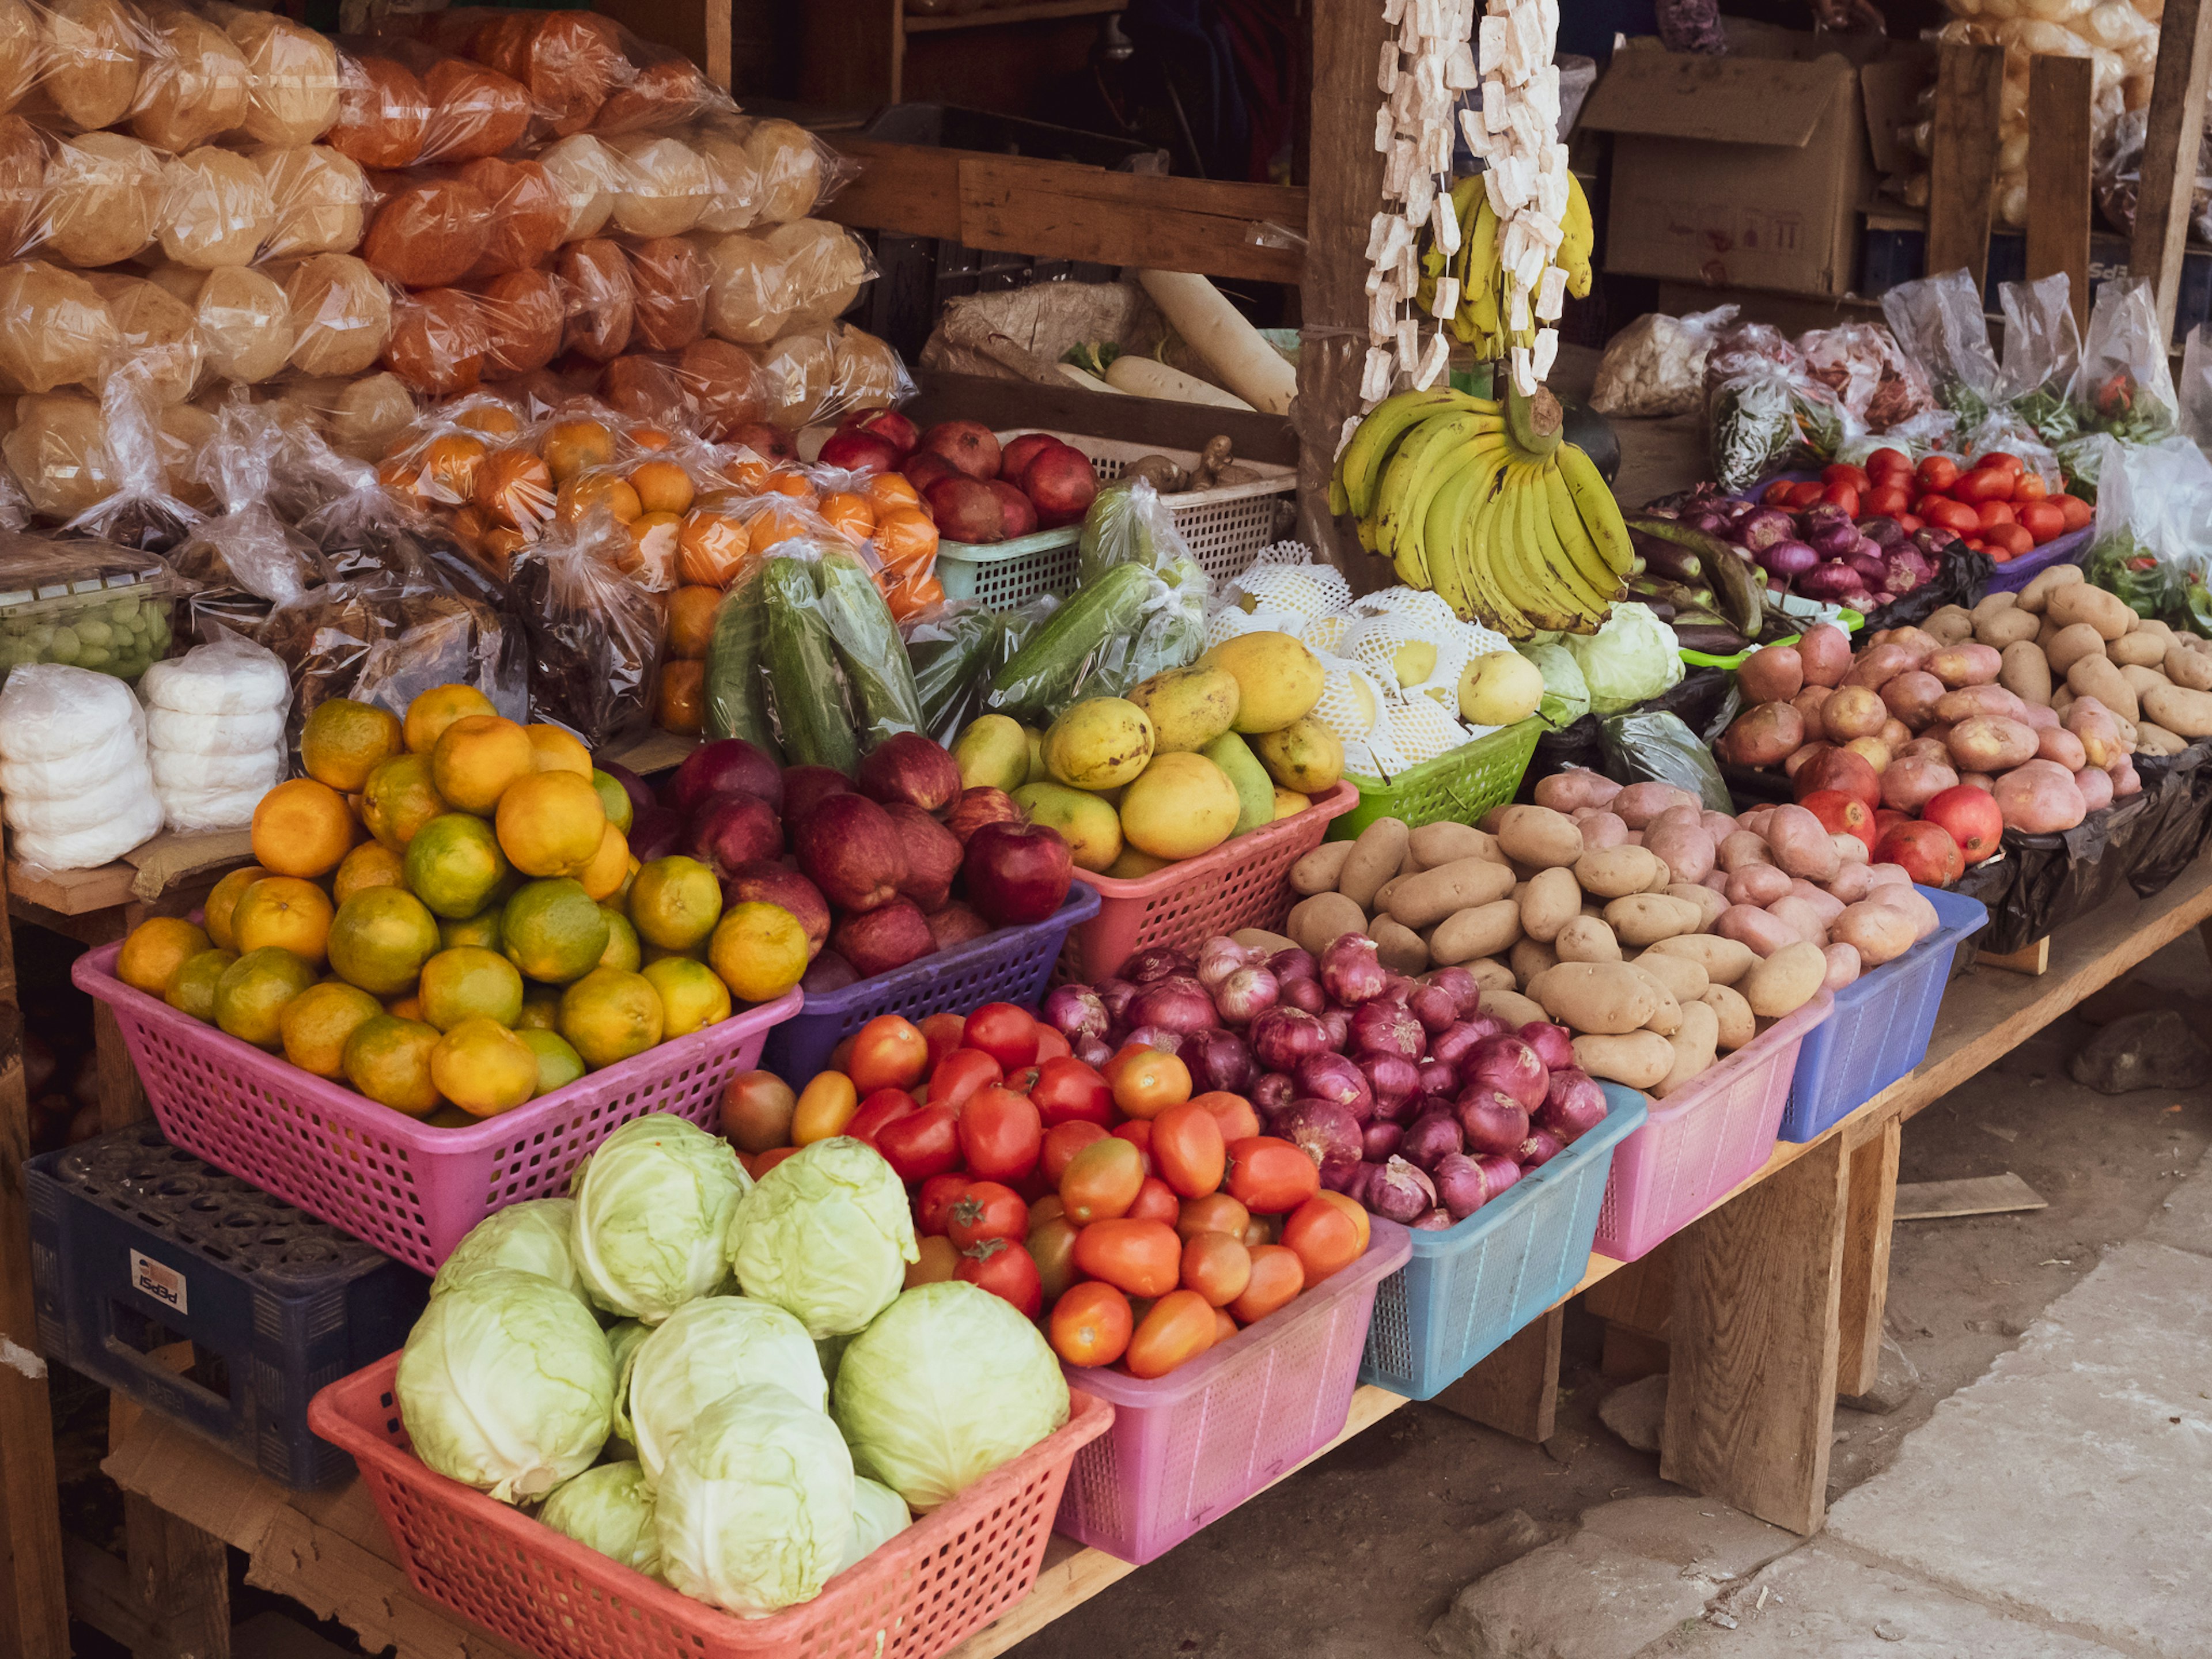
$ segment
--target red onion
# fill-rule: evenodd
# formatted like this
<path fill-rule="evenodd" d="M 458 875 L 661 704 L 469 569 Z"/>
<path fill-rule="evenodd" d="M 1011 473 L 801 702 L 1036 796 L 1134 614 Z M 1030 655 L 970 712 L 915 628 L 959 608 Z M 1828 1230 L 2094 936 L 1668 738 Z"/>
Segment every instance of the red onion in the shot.
<path fill-rule="evenodd" d="M 1181 1034 L 1212 1028 L 1218 1022 L 1212 1000 L 1206 988 L 1194 977 L 1176 974 L 1147 984 L 1129 1006 L 1127 1017 L 1133 1025 L 1158 1027 Z"/>
<path fill-rule="evenodd" d="M 1218 936 L 1208 939 L 1200 948 L 1196 963 L 1196 978 L 1211 992 L 1218 989 L 1222 981 L 1236 970 L 1262 960 L 1261 953 L 1225 937 Z"/>
<path fill-rule="evenodd" d="M 1324 1167 L 1335 1160 L 1358 1161 L 1364 1143 L 1360 1125 L 1355 1115 L 1341 1105 L 1324 1099 L 1304 1097 L 1296 1101 L 1271 1121 L 1270 1133 L 1298 1146 L 1319 1166 Z"/>
<path fill-rule="evenodd" d="M 1364 1121 L 1374 1113 L 1375 1098 L 1367 1078 L 1352 1060 L 1338 1053 L 1325 1052 L 1303 1058 L 1292 1073 L 1300 1097 L 1327 1100 L 1346 1109 L 1357 1121 Z"/>
<path fill-rule="evenodd" d="M 1320 1020 L 1302 1010 L 1279 1006 L 1259 1015 L 1252 1023 L 1249 1036 L 1257 1061 L 1270 1072 L 1290 1073 L 1307 1056 L 1322 1052 L 1328 1047 L 1327 1033 Z"/>
<path fill-rule="evenodd" d="M 1396 1154 L 1425 1168 L 1433 1168 L 1445 1154 L 1462 1152 L 1465 1143 L 1459 1124 L 1450 1116 L 1438 1112 L 1419 1118 L 1405 1132 Z"/>
<path fill-rule="evenodd" d="M 1734 538 L 1739 544 L 1754 554 L 1765 553 L 1776 545 L 1795 537 L 1795 526 L 1789 513 L 1778 508 L 1762 507 L 1741 518 L 1734 527 Z"/>
<path fill-rule="evenodd" d="M 1267 958 L 1266 964 L 1285 984 L 1295 980 L 1319 980 L 1319 963 L 1314 955 L 1300 947 L 1291 946 L 1278 951 Z"/>
<path fill-rule="evenodd" d="M 1533 1049 L 1537 1059 L 1548 1071 L 1575 1067 L 1571 1033 L 1559 1025 L 1533 1020 L 1522 1026 L 1516 1035 Z"/>
<path fill-rule="evenodd" d="M 1155 1026 L 1139 1026 L 1129 1032 L 1121 1046 L 1145 1048 L 1171 1054 L 1179 1054 L 1185 1034 Z"/>
<path fill-rule="evenodd" d="M 1512 1155 L 1529 1133 L 1528 1113 L 1516 1101 L 1492 1089 L 1476 1085 L 1462 1095 L 1454 1110 L 1469 1150 L 1477 1154 Z"/>
<path fill-rule="evenodd" d="M 1278 1002 L 1280 988 L 1276 976 L 1264 966 L 1249 965 L 1237 969 L 1212 988 L 1215 1008 L 1223 1024 L 1238 1026 L 1245 1025 Z"/>
<path fill-rule="evenodd" d="M 1525 1170 L 1540 1167 L 1565 1149 L 1560 1139 L 1547 1130 L 1534 1128 L 1515 1154 L 1517 1162 Z"/>
<path fill-rule="evenodd" d="M 1110 977 L 1098 981 L 1092 988 L 1106 1010 L 1109 1022 L 1115 1024 L 1127 1024 L 1127 1008 L 1137 994 L 1138 988 L 1125 979 Z"/>
<path fill-rule="evenodd" d="M 1450 1096 L 1433 1097 L 1423 1095 L 1418 1092 L 1394 1103 L 1386 1102 L 1378 1097 L 1376 1102 L 1372 1121 L 1384 1121 L 1404 1124 L 1410 1123 L 1428 1110 L 1442 1110 L 1449 1114 L 1451 1105 Z"/>
<path fill-rule="evenodd" d="M 1368 1208 L 1386 1218 L 1410 1224 L 1437 1206 L 1437 1194 L 1429 1176 L 1401 1157 L 1391 1157 L 1369 1177 L 1365 1200 Z"/>
<path fill-rule="evenodd" d="M 1087 1036 L 1073 1040 L 1071 1045 L 1073 1055 L 1095 1069 L 1102 1068 L 1111 1058 L 1115 1050 L 1115 1047 L 1097 1038 Z"/>
<path fill-rule="evenodd" d="M 1605 1121 L 1608 1106 L 1601 1086 L 1577 1068 L 1570 1067 L 1552 1071 L 1546 1102 L 1532 1117 L 1535 1125 L 1570 1144 Z"/>
<path fill-rule="evenodd" d="M 1316 979 L 1310 977 L 1284 978 L 1278 975 L 1279 1005 L 1291 1006 L 1310 1014 L 1318 1015 L 1327 1005 L 1326 994 Z"/>
<path fill-rule="evenodd" d="M 1433 970 L 1425 977 L 1425 984 L 1447 992 L 1455 1000 L 1460 1018 L 1472 1018 L 1478 1010 L 1480 993 L 1480 982 L 1471 971 L 1462 967 L 1452 966 Z"/>
<path fill-rule="evenodd" d="M 1425 1030 L 1431 1035 L 1443 1031 L 1458 1018 L 1458 1004 L 1450 992 L 1437 985 L 1431 984 L 1420 987 L 1408 1000 L 1407 1007 Z"/>
<path fill-rule="evenodd" d="M 1431 1058 L 1457 1068 L 1480 1042 L 1494 1034 L 1483 1030 L 1480 1022 L 1489 1018 L 1478 1015 L 1477 1019 L 1465 1019 L 1456 1022 L 1431 1039 L 1427 1050 Z"/>
<path fill-rule="evenodd" d="M 1295 1083 L 1290 1076 L 1278 1072 L 1271 1072 L 1260 1075 L 1253 1083 L 1248 1096 L 1255 1109 L 1264 1115 L 1286 1108 L 1297 1097 Z"/>
<path fill-rule="evenodd" d="M 1802 575 L 1819 564 L 1821 556 L 1816 549 L 1803 541 L 1792 538 L 1778 542 L 1767 547 L 1761 556 L 1761 564 L 1773 575 L 1788 577 Z"/>
<path fill-rule="evenodd" d="M 1448 1210 L 1437 1208 L 1430 1211 L 1408 1224 L 1413 1231 L 1447 1231 L 1454 1224 Z"/>
<path fill-rule="evenodd" d="M 1483 1172 L 1490 1199 L 1494 1200 L 1500 1196 L 1520 1178 L 1522 1172 L 1519 1164 L 1510 1156 L 1491 1154 L 1480 1157 L 1477 1160 Z"/>
<path fill-rule="evenodd" d="M 1103 1000 L 1088 987 L 1071 984 L 1057 987 L 1046 996 L 1041 1011 L 1045 1022 L 1072 1041 L 1079 1036 L 1097 1036 L 1103 1033 L 1109 1021 Z"/>
<path fill-rule="evenodd" d="M 1376 1119 L 1363 1127 L 1363 1145 L 1365 1158 L 1379 1161 L 1396 1152 L 1401 1145 L 1405 1133 L 1404 1125 Z"/>
<path fill-rule="evenodd" d="M 1460 1087 L 1455 1066 L 1431 1057 L 1418 1062 L 1419 1092 L 1455 1097 Z"/>
<path fill-rule="evenodd" d="M 1321 1185 L 1326 1189 L 1342 1194 L 1364 1205 L 1372 1171 L 1377 1165 L 1362 1161 L 1346 1163 L 1338 1160 L 1324 1166 L 1320 1174 Z"/>
<path fill-rule="evenodd" d="M 1187 952 L 1172 947 L 1153 946 L 1137 951 L 1123 965 L 1121 975 L 1139 988 L 1174 975 L 1192 975 L 1196 964 Z"/>
<path fill-rule="evenodd" d="M 1543 1104 L 1548 1087 L 1548 1070 L 1528 1043 L 1519 1037 L 1500 1036 L 1480 1041 L 1460 1066 L 1461 1073 L 1471 1088 L 1495 1090 L 1519 1103 L 1527 1111 Z"/>
<path fill-rule="evenodd" d="M 1443 1206 L 1454 1220 L 1461 1219 L 1480 1208 L 1488 1197 L 1488 1184 L 1478 1163 L 1462 1153 L 1451 1153 L 1437 1162 L 1431 1176 Z"/>
<path fill-rule="evenodd" d="M 1322 954 L 1321 981 L 1325 990 L 1339 1003 L 1348 1006 L 1370 1000 L 1382 994 L 1386 974 L 1380 963 L 1376 942 L 1361 933 L 1345 933 L 1331 943 Z"/>
<path fill-rule="evenodd" d="M 1236 1033 L 1217 1028 L 1189 1035 L 1178 1052 L 1191 1073 L 1194 1093 L 1219 1091 L 1243 1095 L 1255 1074 L 1256 1067 L 1246 1041 Z"/>
<path fill-rule="evenodd" d="M 1326 1032 L 1328 1047 L 1339 1052 L 1343 1051 L 1349 1041 L 1351 1015 L 1349 1010 L 1330 1003 L 1323 1008 L 1318 1017 Z"/>
<path fill-rule="evenodd" d="M 1405 1005 L 1382 998 L 1362 1004 L 1352 1013 L 1349 1037 L 1352 1051 L 1361 1055 L 1389 1054 L 1411 1061 L 1418 1059 L 1427 1047 L 1427 1033 Z"/>
<path fill-rule="evenodd" d="M 1419 1091 L 1419 1073 L 1413 1061 L 1395 1054 L 1373 1054 L 1363 1056 L 1357 1064 L 1369 1083 L 1376 1115 L 1395 1117 L 1396 1109 L 1412 1098 Z"/>
<path fill-rule="evenodd" d="M 1419 981 L 1405 975 L 1386 969 L 1382 999 L 1402 1004 L 1407 1003 L 1413 994 L 1421 988 Z"/>

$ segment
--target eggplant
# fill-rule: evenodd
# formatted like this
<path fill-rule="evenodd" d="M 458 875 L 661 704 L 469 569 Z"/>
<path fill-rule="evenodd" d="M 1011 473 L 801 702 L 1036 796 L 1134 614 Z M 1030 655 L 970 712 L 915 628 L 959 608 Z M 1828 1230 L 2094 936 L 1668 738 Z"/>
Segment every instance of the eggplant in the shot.
<path fill-rule="evenodd" d="M 1698 554 L 1672 544 L 1655 541 L 1644 557 L 1647 571 L 1666 579 L 1684 583 L 1697 583 L 1705 579 L 1705 562 Z"/>
<path fill-rule="evenodd" d="M 1729 656 L 1747 649 L 1751 642 L 1738 631 L 1724 625 L 1688 624 L 1679 621 L 1672 625 L 1680 647 L 1715 656 Z"/>
<path fill-rule="evenodd" d="M 1763 630 L 1764 620 L 1759 581 L 1753 577 L 1747 556 L 1725 541 L 1674 521 L 1636 515 L 1626 520 L 1628 529 L 1676 545 L 1698 556 L 1705 574 L 1713 583 L 1718 609 L 1730 626 L 1754 641 Z"/>

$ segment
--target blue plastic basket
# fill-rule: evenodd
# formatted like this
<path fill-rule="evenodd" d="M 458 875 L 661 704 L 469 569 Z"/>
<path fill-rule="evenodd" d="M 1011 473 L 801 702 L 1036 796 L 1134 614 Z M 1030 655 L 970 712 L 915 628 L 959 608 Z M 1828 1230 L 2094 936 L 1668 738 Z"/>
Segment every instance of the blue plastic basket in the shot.
<path fill-rule="evenodd" d="M 1453 1382 L 1571 1291 L 1587 1270 L 1615 1148 L 1645 1121 L 1648 1103 L 1637 1091 L 1604 1082 L 1608 1113 L 1605 1122 L 1513 1186 L 1504 1195 L 1445 1231 L 1413 1231 L 1411 1261 L 1382 1284 L 1376 1297 L 1359 1379 L 1409 1398 L 1427 1400 Z"/>
<path fill-rule="evenodd" d="M 1795 1143 L 1808 1142 L 1917 1066 L 1926 1053 L 1936 1018 L 1959 950 L 1988 922 L 1988 911 L 1977 899 L 1923 885 L 1917 890 L 1936 908 L 1939 928 L 1905 954 L 1834 994 L 1833 1014 L 1808 1035 L 1800 1051 L 1778 1138 Z"/>
<path fill-rule="evenodd" d="M 963 1012 L 992 1000 L 1034 1006 L 1040 998 L 1071 929 L 1097 915 L 1101 902 L 1097 889 L 1078 880 L 1058 911 L 1041 922 L 1005 929 L 828 994 L 807 994 L 799 1012 L 769 1032 L 761 1064 L 798 1089 L 824 1068 L 837 1043 L 878 1015 L 894 1013 L 915 1020 L 937 1012 Z"/>

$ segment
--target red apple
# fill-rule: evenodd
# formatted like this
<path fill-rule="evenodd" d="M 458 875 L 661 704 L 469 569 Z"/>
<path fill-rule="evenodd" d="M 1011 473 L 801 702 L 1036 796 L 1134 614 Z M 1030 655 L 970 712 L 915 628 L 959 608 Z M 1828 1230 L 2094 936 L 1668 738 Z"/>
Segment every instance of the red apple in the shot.
<path fill-rule="evenodd" d="M 891 471 L 898 466 L 902 458 L 896 446 L 886 438 L 868 431 L 848 428 L 835 432 L 825 441 L 817 458 L 820 465 L 848 471 L 866 477 Z"/>
<path fill-rule="evenodd" d="M 949 540 L 969 544 L 992 544 L 1005 539 L 1006 507 L 995 489 L 1002 488 L 1018 496 L 1009 486 L 998 486 L 956 476 L 938 481 L 924 492 L 940 535 Z"/>
<path fill-rule="evenodd" d="M 988 920 L 999 926 L 1020 925 L 1041 921 L 1053 914 L 1065 900 L 1073 879 L 1072 854 L 1064 839 L 1051 828 L 1023 823 L 990 823 L 977 829 L 968 838 L 963 864 L 965 891 L 969 902 Z"/>
<path fill-rule="evenodd" d="M 593 757 L 593 764 L 596 769 L 606 773 L 621 785 L 630 799 L 634 814 L 658 805 L 653 790 L 636 773 L 623 764 Z"/>
<path fill-rule="evenodd" d="M 917 492 L 926 497 L 933 488 L 945 480 L 963 477 L 945 458 L 932 452 L 918 450 L 905 459 L 898 469 Z"/>
<path fill-rule="evenodd" d="M 887 972 L 933 952 L 938 947 L 922 914 L 910 900 L 898 897 L 872 910 L 845 916 L 835 927 L 832 937 L 836 950 L 863 978 Z"/>
<path fill-rule="evenodd" d="M 824 949 L 817 952 L 801 981 L 801 987 L 808 996 L 827 995 L 848 988 L 858 981 L 860 976 L 850 963 L 834 951 Z"/>
<path fill-rule="evenodd" d="M 784 848 L 784 831 L 775 809 L 756 794 L 732 789 L 708 797 L 692 817 L 687 836 L 690 855 L 714 869 L 719 878 L 733 866 L 776 856 Z"/>
<path fill-rule="evenodd" d="M 777 904 L 798 919 L 808 939 L 811 956 L 822 951 L 832 924 L 829 906 L 818 889 L 799 872 L 775 860 L 760 860 L 735 865 L 720 873 L 725 908 L 746 901 Z"/>
<path fill-rule="evenodd" d="M 1863 801 L 1870 811 L 1881 805 L 1880 777 L 1867 757 L 1845 749 L 1833 748 L 1823 750 L 1796 774 L 1793 785 L 1799 802 L 1817 791 L 1839 791 Z"/>
<path fill-rule="evenodd" d="M 790 433 L 763 422 L 738 427 L 726 440 L 731 444 L 748 449 L 771 465 L 786 465 L 796 463 L 799 458 L 796 444 Z"/>
<path fill-rule="evenodd" d="M 1001 460 L 1001 446 L 990 428 L 975 421 L 957 420 L 936 423 L 921 434 L 920 447 L 923 452 L 939 453 L 960 473 L 979 481 L 993 479 L 999 474 Z"/>
<path fill-rule="evenodd" d="M 1871 851 L 1875 836 L 1874 814 L 1861 799 L 1838 789 L 1821 789 L 1805 795 L 1799 803 L 1815 816 L 1831 834 L 1849 834 L 1857 838 Z"/>
<path fill-rule="evenodd" d="M 986 823 L 998 822 L 1022 823 L 1025 817 L 1018 805 L 1005 792 L 991 786 L 977 786 L 964 789 L 945 818 L 945 825 L 964 846 L 974 831 Z"/>
<path fill-rule="evenodd" d="M 912 420 L 894 410 L 878 407 L 860 409 L 849 412 L 839 423 L 841 429 L 859 429 L 890 441 L 902 460 L 915 450 L 919 443 L 919 432 Z"/>
<path fill-rule="evenodd" d="M 875 908 L 896 898 L 907 874 L 900 831 L 882 806 L 857 794 L 844 793 L 827 795 L 794 824 L 793 842 L 802 871 L 836 909 L 856 912 Z"/>
<path fill-rule="evenodd" d="M 782 775 L 783 805 L 782 814 L 787 824 L 793 825 L 808 815 L 819 802 L 831 794 L 853 792 L 851 781 L 836 769 L 819 766 L 787 767 Z"/>
<path fill-rule="evenodd" d="M 893 801 L 883 808 L 896 827 L 908 872 L 899 891 L 926 912 L 940 908 L 949 901 L 953 882 L 962 871 L 963 846 L 950 830 L 923 808 L 902 801 Z"/>
<path fill-rule="evenodd" d="M 778 812 L 783 809 L 784 788 L 781 774 L 775 762 L 757 746 L 738 738 L 707 742 L 693 750 L 678 768 L 663 789 L 665 804 L 689 818 L 709 796 L 728 790 L 739 790 L 758 797 Z"/>
<path fill-rule="evenodd" d="M 998 497 L 1002 514 L 1001 539 L 1012 539 L 1030 534 L 1038 527 L 1038 517 L 1035 505 L 1023 491 L 1012 485 L 999 480 L 991 480 L 984 486 Z"/>
<path fill-rule="evenodd" d="M 631 855 L 642 863 L 678 853 L 684 839 L 684 821 L 682 816 L 667 807 L 652 805 L 636 808 L 627 839 Z"/>
<path fill-rule="evenodd" d="M 1998 851 L 2003 828 L 2002 811 L 1987 790 L 1962 783 L 1940 792 L 1922 805 L 1923 818 L 1941 826 L 1951 836 L 1966 865 L 1978 864 Z"/>
<path fill-rule="evenodd" d="M 1000 479 L 1020 487 L 1024 471 L 1033 459 L 1042 452 L 1060 445 L 1062 441 L 1048 433 L 1025 433 L 1004 444 L 998 476 Z"/>
<path fill-rule="evenodd" d="M 863 758 L 858 774 L 859 792 L 881 803 L 908 802 L 928 814 L 941 811 L 961 794 L 959 768 L 947 750 L 917 733 L 901 732 L 886 738 Z"/>
<path fill-rule="evenodd" d="M 926 915 L 926 921 L 940 951 L 986 936 L 993 931 L 989 923 L 966 903 L 955 901 Z"/>
<path fill-rule="evenodd" d="M 1966 865 L 1959 845 L 1948 830 L 1937 823 L 1909 821 L 1892 826 L 1875 847 L 1874 861 L 1900 865 L 1917 884 L 1947 888 L 1962 874 Z"/>
<path fill-rule="evenodd" d="M 1047 529 L 1079 521 L 1088 512 L 1097 493 L 1097 476 L 1089 459 L 1071 446 L 1060 444 L 1036 455 L 1022 479 L 1022 488 L 1036 506 L 1038 523 Z"/>

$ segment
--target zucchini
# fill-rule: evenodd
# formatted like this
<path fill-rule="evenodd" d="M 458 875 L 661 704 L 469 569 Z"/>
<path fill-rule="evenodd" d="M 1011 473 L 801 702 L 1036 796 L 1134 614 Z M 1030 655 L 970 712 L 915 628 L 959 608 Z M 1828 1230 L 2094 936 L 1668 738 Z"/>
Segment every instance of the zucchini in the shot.
<path fill-rule="evenodd" d="M 730 589 L 719 606 L 708 647 L 705 680 L 705 734 L 711 741 L 736 736 L 760 746 L 780 768 L 784 761 L 769 715 L 763 656 L 766 616 L 763 596 L 765 585 L 763 569 L 757 568 Z"/>
<path fill-rule="evenodd" d="M 866 568 L 852 554 L 833 550 L 819 559 L 817 579 L 829 631 L 851 691 L 855 728 L 863 753 L 898 732 L 918 733 L 923 729 L 920 698 L 905 647 L 884 599 Z"/>
<path fill-rule="evenodd" d="M 1040 725 L 1065 708 L 1105 644 L 1134 634 L 1144 622 L 1146 606 L 1159 579 L 1145 565 L 1121 562 L 1084 586 L 1040 628 L 993 678 L 984 702 L 987 709 Z"/>
<path fill-rule="evenodd" d="M 787 556 L 769 558 L 763 574 L 764 653 L 770 669 L 778 733 L 788 764 L 830 766 L 850 776 L 856 771 L 860 752 L 846 709 L 847 691 L 819 594 L 807 562 Z"/>

